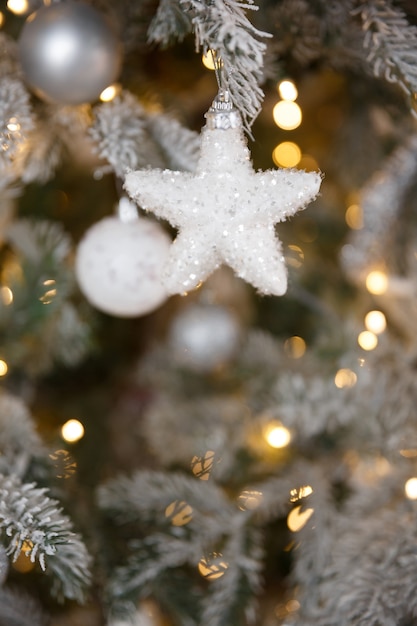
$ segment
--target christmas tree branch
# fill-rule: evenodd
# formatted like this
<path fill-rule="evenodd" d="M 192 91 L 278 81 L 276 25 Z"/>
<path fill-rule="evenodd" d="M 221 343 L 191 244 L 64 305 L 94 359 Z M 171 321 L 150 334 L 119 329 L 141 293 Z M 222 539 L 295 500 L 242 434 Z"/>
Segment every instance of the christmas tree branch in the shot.
<path fill-rule="evenodd" d="M 404 12 L 387 0 L 375 0 L 377 1 L 364 3 L 357 11 L 361 16 L 363 29 L 365 33 L 364 45 L 368 52 L 367 60 L 371 64 L 375 76 L 384 78 L 390 82 L 398 84 L 410 100 L 410 111 L 417 118 L 417 112 L 415 108 L 415 94 L 417 90 L 417 67 L 416 63 L 417 53 L 417 27 L 409 24 Z"/>
<path fill-rule="evenodd" d="M 66 598 L 83 601 L 86 586 L 90 583 L 90 558 L 85 546 L 77 534 L 72 531 L 72 525 L 68 517 L 62 513 L 58 502 L 48 497 L 46 489 L 41 489 L 32 484 L 24 484 L 15 476 L 0 476 L 0 525 L 2 541 L 8 554 L 14 561 L 23 553 L 33 562 L 37 561 L 42 569 L 53 576 L 51 592 L 58 598 Z"/>

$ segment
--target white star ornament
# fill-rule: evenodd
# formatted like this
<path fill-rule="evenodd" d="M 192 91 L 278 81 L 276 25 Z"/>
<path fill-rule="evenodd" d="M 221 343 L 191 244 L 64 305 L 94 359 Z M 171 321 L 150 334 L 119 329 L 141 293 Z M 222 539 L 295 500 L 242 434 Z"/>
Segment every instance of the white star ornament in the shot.
<path fill-rule="evenodd" d="M 322 176 L 315 172 L 306 173 L 292 168 L 254 172 L 238 113 L 223 96 L 213 102 L 212 107 L 206 115 L 207 123 L 202 131 L 201 152 L 195 173 L 154 169 L 128 172 L 125 181 L 125 190 L 142 208 L 167 221 L 179 231 L 171 247 L 163 274 L 163 280 L 169 294 L 184 293 L 197 287 L 215 270 L 223 264 L 230 266 L 238 276 L 250 283 L 262 294 L 283 295 L 287 288 L 287 273 L 281 243 L 275 234 L 275 224 L 285 220 L 303 208 L 318 195 Z"/>

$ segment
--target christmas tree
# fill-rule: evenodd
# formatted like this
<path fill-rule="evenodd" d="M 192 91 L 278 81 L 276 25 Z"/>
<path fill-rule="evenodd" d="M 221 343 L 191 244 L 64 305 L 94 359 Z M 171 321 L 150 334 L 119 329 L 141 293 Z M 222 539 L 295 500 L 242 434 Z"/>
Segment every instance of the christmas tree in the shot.
<path fill-rule="evenodd" d="M 0 13 L 0 626 L 410 626 L 417 623 L 416 583 L 417 501 L 416 331 L 417 235 L 415 214 L 417 50 L 417 8 L 409 0 L 261 0 L 256 4 L 239 0 L 93 0 L 73 1 L 9 0 Z"/>

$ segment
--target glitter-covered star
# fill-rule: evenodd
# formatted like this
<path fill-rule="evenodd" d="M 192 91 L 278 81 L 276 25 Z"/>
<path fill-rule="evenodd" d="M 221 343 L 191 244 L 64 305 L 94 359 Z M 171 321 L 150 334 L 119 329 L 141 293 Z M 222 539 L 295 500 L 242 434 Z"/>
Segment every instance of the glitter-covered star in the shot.
<path fill-rule="evenodd" d="M 153 169 L 129 172 L 126 177 L 125 188 L 130 196 L 144 209 L 167 221 L 179 231 L 171 247 L 163 279 L 166 287 L 171 294 L 184 293 L 198 286 L 216 269 L 223 264 L 230 266 L 239 277 L 252 284 L 263 294 L 283 295 L 287 287 L 287 273 L 281 243 L 275 233 L 275 225 L 302 209 L 317 196 L 321 181 L 320 173 L 285 169 L 255 172 L 250 159 L 250 155 L 238 116 L 232 105 L 222 99 L 215 101 L 206 116 L 207 124 L 202 130 L 201 152 L 195 173 Z"/>

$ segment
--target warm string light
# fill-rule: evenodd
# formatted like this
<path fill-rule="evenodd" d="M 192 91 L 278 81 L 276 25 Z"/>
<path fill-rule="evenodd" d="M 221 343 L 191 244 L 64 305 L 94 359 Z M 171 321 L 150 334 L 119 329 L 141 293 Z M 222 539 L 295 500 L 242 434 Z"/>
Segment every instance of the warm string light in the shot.
<path fill-rule="evenodd" d="M 8 366 L 6 362 L 2 359 L 0 359 L 0 377 L 2 377 L 6 375 L 8 371 Z"/>
<path fill-rule="evenodd" d="M 23 15 L 29 11 L 29 4 L 28 0 L 8 0 L 7 3 L 7 8 L 13 13 L 17 15 Z"/>
<path fill-rule="evenodd" d="M 306 344 L 305 340 L 301 337 L 297 336 L 293 336 L 289 338 L 284 342 L 284 349 L 287 355 L 294 359 L 298 359 L 302 357 L 306 350 Z"/>
<path fill-rule="evenodd" d="M 363 228 L 363 212 L 361 207 L 358 204 L 354 203 L 349 205 L 345 213 L 345 220 L 347 224 L 351 229 L 355 230 L 359 230 Z"/>
<path fill-rule="evenodd" d="M 372 332 L 368 330 L 363 330 L 365 331 L 360 332 L 357 339 L 359 346 L 366 351 L 370 351 L 376 348 L 378 344 L 378 337 Z"/>
<path fill-rule="evenodd" d="M 103 102 L 109 102 L 113 100 L 121 91 L 121 85 L 118 83 L 114 83 L 105 88 L 100 94 L 99 99 Z"/>
<path fill-rule="evenodd" d="M 84 435 L 85 430 L 83 424 L 79 420 L 73 419 L 69 419 L 61 428 L 61 434 L 64 440 L 70 443 L 74 443 L 80 440 Z"/>
<path fill-rule="evenodd" d="M 412 477 L 407 480 L 404 486 L 405 493 L 407 498 L 411 500 L 417 500 L 417 477 Z"/>
<path fill-rule="evenodd" d="M 385 272 L 378 270 L 374 270 L 369 272 L 366 278 L 365 282 L 366 288 L 368 292 L 374 295 L 382 295 L 387 292 L 388 286 L 388 278 Z"/>
<path fill-rule="evenodd" d="M 278 421 L 274 420 L 266 424 L 263 428 L 263 436 L 267 443 L 273 448 L 279 449 L 288 446 L 291 440 L 291 434 L 289 430 L 283 425 Z"/>
<path fill-rule="evenodd" d="M 386 322 L 386 318 L 383 312 L 378 310 L 372 310 L 367 313 L 364 320 L 365 326 L 367 330 L 372 332 L 377 335 L 382 333 L 385 331 L 387 323 Z"/>
<path fill-rule="evenodd" d="M 355 372 L 348 368 L 340 368 L 336 373 L 334 380 L 335 384 L 339 389 L 352 387 L 356 384 L 357 380 L 357 376 Z"/>

